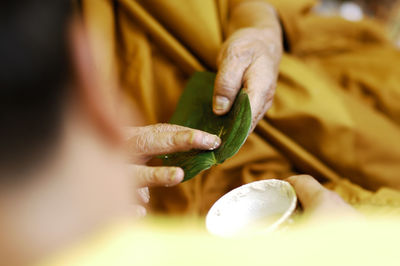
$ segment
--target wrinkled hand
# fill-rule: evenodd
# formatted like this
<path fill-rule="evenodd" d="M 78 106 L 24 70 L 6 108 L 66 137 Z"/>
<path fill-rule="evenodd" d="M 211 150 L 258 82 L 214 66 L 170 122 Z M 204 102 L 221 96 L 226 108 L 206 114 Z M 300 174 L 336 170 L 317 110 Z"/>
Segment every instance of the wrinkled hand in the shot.
<path fill-rule="evenodd" d="M 213 110 L 215 114 L 220 115 L 226 114 L 230 109 L 239 90 L 243 87 L 248 93 L 252 111 L 252 131 L 257 123 L 264 115 L 267 110 L 271 107 L 276 86 L 279 65 L 282 54 L 282 42 L 281 38 L 277 38 L 277 33 L 267 29 L 251 28 L 243 28 L 233 33 L 223 45 L 219 54 L 218 61 L 218 71 L 215 84 L 213 103 Z"/>
<path fill-rule="evenodd" d="M 184 171 L 178 167 L 153 167 L 144 165 L 154 156 L 173 153 L 187 151 L 194 149 L 205 150 L 212 150 L 218 148 L 221 142 L 219 137 L 202 131 L 171 124 L 158 124 L 149 126 L 125 128 L 125 132 L 127 150 L 130 160 L 128 167 L 129 174 L 134 177 L 135 188 L 139 188 L 138 191 L 139 198 L 142 203 L 147 203 L 149 200 L 149 194 L 148 187 L 159 186 L 173 186 L 178 184 L 184 179 Z M 146 213 L 144 207 L 140 206 L 136 210 L 138 215 L 142 216 Z"/>
<path fill-rule="evenodd" d="M 330 220 L 344 217 L 351 218 L 361 218 L 362 216 L 348 204 L 336 193 L 323 187 L 321 184 L 312 177 L 307 175 L 301 175 L 297 176 L 291 176 L 285 180 L 292 184 L 301 203 L 304 209 L 304 213 L 309 219 L 309 221 L 313 222 L 328 218 Z"/>

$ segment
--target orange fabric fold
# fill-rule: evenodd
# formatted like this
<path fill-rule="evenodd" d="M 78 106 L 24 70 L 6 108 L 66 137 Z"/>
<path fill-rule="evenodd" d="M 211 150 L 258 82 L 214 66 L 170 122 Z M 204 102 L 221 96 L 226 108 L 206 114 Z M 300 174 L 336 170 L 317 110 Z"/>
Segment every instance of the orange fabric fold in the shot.
<path fill-rule="evenodd" d="M 400 141 L 399 116 L 400 74 L 394 66 L 399 64 L 400 54 L 386 39 L 380 26 L 372 21 L 351 22 L 338 18 L 324 18 L 312 13 L 312 8 L 316 1 L 309 0 L 293 1 L 288 0 L 278 1 L 268 1 L 278 10 L 291 50 L 283 57 L 274 105 L 237 155 L 223 164 L 206 171 L 197 177 L 174 188 L 152 190 L 152 206 L 155 211 L 178 214 L 204 214 L 215 200 L 231 189 L 245 183 L 266 178 L 284 178 L 295 173 L 307 173 L 313 175 L 340 194 L 354 206 L 380 206 L 383 202 L 397 206 L 400 186 Z M 215 69 L 215 61 L 229 14 L 230 6 L 239 1 L 219 0 L 198 0 L 150 1 L 116 0 L 112 10 L 113 19 L 103 19 L 104 29 L 112 28 L 115 34 L 109 38 L 115 47 L 122 89 L 133 99 L 137 101 L 148 123 L 167 122 L 175 107 L 187 79 L 194 71 Z M 85 0 L 85 7 L 92 1 Z M 93 21 L 93 15 L 85 18 Z"/>

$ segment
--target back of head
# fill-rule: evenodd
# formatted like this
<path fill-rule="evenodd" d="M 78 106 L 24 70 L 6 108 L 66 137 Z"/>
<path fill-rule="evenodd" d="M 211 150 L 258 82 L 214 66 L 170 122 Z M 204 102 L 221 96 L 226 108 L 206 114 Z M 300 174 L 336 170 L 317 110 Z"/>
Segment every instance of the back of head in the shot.
<path fill-rule="evenodd" d="M 28 168 L 41 159 L 42 155 L 47 153 L 57 139 L 63 107 L 63 99 L 67 90 L 70 73 L 69 57 L 67 53 L 67 25 L 71 9 L 69 0 L 18 0 L 16 1 L 1 1 L 0 6 L 0 99 L 0 180 L 6 178 L 8 173 Z"/>

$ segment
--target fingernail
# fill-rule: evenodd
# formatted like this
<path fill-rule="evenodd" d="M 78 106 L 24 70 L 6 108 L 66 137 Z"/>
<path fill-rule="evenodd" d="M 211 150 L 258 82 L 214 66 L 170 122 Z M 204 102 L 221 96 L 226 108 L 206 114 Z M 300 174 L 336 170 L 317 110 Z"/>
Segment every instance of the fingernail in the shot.
<path fill-rule="evenodd" d="M 212 149 L 213 150 L 219 147 L 221 143 L 221 139 L 218 137 L 217 137 L 216 141 L 215 141 L 213 146 Z"/>
<path fill-rule="evenodd" d="M 215 111 L 226 111 L 228 108 L 230 103 L 229 99 L 223 96 L 216 96 L 215 99 L 215 103 L 214 107 Z"/>
<path fill-rule="evenodd" d="M 203 144 L 208 147 L 209 147 L 209 150 L 213 150 L 217 148 L 221 144 L 221 140 L 218 136 L 209 134 L 203 137 Z"/>

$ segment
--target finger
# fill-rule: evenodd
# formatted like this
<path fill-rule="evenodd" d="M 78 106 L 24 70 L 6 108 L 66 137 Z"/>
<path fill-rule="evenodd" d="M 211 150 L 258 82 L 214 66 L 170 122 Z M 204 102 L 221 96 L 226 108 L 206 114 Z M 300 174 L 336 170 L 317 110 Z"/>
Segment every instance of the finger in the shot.
<path fill-rule="evenodd" d="M 250 55 L 245 51 L 243 51 L 233 45 L 229 46 L 222 57 L 221 63 L 219 65 L 219 69 L 216 77 L 213 96 L 213 110 L 215 114 L 220 115 L 226 114 L 230 109 L 235 99 L 237 94 L 242 86 L 243 73 L 250 63 Z"/>
<path fill-rule="evenodd" d="M 321 184 L 312 177 L 308 175 L 299 175 L 297 176 L 292 176 L 286 179 L 294 188 L 299 199 L 305 209 L 307 209 L 321 203 L 321 199 L 323 199 L 324 193 L 328 192 Z"/>
<path fill-rule="evenodd" d="M 354 218 L 358 220 L 363 217 L 354 208 L 347 203 L 336 193 L 325 188 L 311 176 L 305 175 L 298 176 L 293 176 L 285 179 L 294 186 L 296 193 L 306 212 L 313 217 L 318 219 L 313 219 L 316 221 L 322 218 L 336 218 L 346 216 L 346 218 Z"/>
<path fill-rule="evenodd" d="M 160 124 L 144 127 L 129 138 L 127 143 L 131 153 L 132 152 L 142 154 L 149 156 L 159 155 L 178 152 L 187 151 L 195 149 L 204 150 L 213 150 L 219 147 L 221 143 L 221 139 L 217 136 L 206 132 L 179 126 Z"/>
<path fill-rule="evenodd" d="M 150 198 L 149 190 L 148 187 L 142 187 L 144 188 L 140 188 L 137 190 L 139 199 L 140 201 L 146 204 L 149 202 Z"/>
<path fill-rule="evenodd" d="M 184 174 L 183 169 L 176 167 L 153 167 L 138 165 L 130 165 L 129 168 L 130 173 L 135 179 L 134 181 L 137 188 L 145 187 L 166 186 L 166 187 L 173 186 L 179 184 L 183 180 Z"/>

